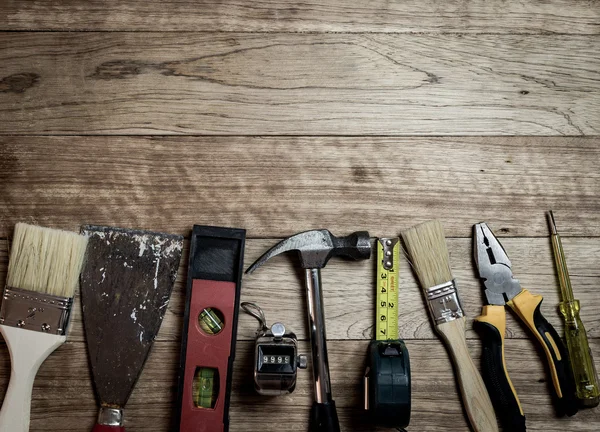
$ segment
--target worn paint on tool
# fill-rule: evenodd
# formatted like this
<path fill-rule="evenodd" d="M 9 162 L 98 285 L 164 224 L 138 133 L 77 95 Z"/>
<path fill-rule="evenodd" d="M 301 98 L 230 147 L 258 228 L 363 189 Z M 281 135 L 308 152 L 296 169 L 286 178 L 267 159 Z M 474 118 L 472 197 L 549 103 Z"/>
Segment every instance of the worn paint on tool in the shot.
<path fill-rule="evenodd" d="M 88 226 L 81 231 L 89 237 L 88 257 L 81 279 L 81 293 L 86 336 L 96 391 L 102 403 L 120 406 L 125 404 L 134 386 L 163 319 L 177 273 L 183 245 L 183 237 L 157 233 Z"/>

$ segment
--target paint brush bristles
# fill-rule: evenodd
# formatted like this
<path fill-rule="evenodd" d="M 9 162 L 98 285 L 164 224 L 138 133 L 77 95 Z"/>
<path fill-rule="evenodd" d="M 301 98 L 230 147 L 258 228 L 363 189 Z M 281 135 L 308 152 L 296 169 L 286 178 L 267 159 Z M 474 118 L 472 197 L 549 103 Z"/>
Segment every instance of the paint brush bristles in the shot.
<path fill-rule="evenodd" d="M 424 289 L 451 281 L 453 278 L 451 271 L 449 260 L 449 255 L 442 225 L 438 220 L 432 220 L 413 227 L 405 231 L 401 234 L 415 271 L 422 287 Z"/>
<path fill-rule="evenodd" d="M 10 255 L 7 279 L 7 286 L 15 288 L 33 291 L 63 297 L 73 297 L 77 286 L 85 255 L 88 238 L 73 232 L 65 231 L 18 223 L 15 227 L 13 242 Z"/>

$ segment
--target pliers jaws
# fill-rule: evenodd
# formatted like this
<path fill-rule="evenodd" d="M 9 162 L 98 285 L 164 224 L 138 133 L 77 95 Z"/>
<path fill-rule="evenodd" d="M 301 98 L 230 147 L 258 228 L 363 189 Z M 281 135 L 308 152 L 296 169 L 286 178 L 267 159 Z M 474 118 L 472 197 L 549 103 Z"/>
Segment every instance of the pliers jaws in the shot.
<path fill-rule="evenodd" d="M 489 228 L 486 223 L 479 223 L 474 225 L 474 256 L 479 275 L 483 281 L 485 288 L 485 294 L 489 305 L 504 305 L 522 291 L 520 282 L 514 278 L 511 269 L 511 263 L 504 249 L 498 240 Z"/>

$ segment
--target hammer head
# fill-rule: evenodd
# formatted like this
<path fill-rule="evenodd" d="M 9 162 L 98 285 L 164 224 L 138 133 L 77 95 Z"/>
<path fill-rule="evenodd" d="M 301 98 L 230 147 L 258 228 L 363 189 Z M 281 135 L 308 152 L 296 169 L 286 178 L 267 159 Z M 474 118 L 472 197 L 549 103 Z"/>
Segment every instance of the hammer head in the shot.
<path fill-rule="evenodd" d="M 254 263 L 247 269 L 246 273 L 251 273 L 271 258 L 284 252 L 291 251 L 298 251 L 302 268 L 307 269 L 319 269 L 324 267 L 332 256 L 343 256 L 352 258 L 356 260 L 361 259 L 369 259 L 371 252 L 370 238 L 368 232 L 364 231 L 355 232 L 345 237 L 336 237 L 327 230 L 322 229 L 302 232 L 283 240 L 274 246 L 264 254 Z"/>

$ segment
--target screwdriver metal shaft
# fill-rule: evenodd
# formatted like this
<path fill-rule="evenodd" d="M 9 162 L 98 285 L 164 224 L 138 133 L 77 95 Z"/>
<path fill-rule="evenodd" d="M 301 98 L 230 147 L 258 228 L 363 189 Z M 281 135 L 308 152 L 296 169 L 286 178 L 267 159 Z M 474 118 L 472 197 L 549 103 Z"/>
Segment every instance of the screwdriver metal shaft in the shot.
<path fill-rule="evenodd" d="M 596 371 L 585 328 L 580 318 L 580 301 L 574 298 L 565 257 L 560 237 L 557 232 L 553 214 L 550 210 L 547 215 L 551 236 L 551 241 L 558 278 L 562 296 L 562 301 L 558 304 L 565 321 L 565 332 L 568 352 L 575 379 L 576 389 L 576 396 L 583 406 L 594 407 L 600 403 L 600 390 Z"/>

